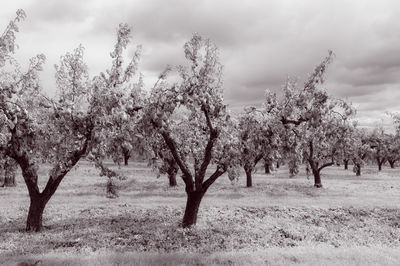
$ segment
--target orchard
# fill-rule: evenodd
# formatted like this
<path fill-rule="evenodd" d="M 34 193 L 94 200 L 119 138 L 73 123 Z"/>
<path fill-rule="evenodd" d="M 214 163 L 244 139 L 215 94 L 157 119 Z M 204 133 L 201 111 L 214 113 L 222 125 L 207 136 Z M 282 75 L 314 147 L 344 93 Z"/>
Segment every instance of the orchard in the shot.
<path fill-rule="evenodd" d="M 94 169 L 93 180 L 104 181 L 100 176 L 106 176 L 108 199 L 101 193 L 99 201 L 119 202 L 130 197 L 136 203 L 145 189 L 156 186 L 149 194 L 159 213 L 150 211 L 148 206 L 128 214 L 130 226 L 148 230 L 143 217 L 134 217 L 138 212 L 148 216 L 149 222 L 166 214 L 158 233 L 179 238 L 176 234 L 188 234 L 181 242 L 203 248 L 216 236 L 224 247 L 242 248 L 232 238 L 228 244 L 223 239 L 230 239 L 220 224 L 221 219 L 235 232 L 242 237 L 246 248 L 252 240 L 264 247 L 269 245 L 259 243 L 260 234 L 250 223 L 280 214 L 290 223 L 290 210 L 256 207 L 242 210 L 235 205 L 233 215 L 228 204 L 241 197 L 253 197 L 251 202 L 257 202 L 259 197 L 273 197 L 276 192 L 298 188 L 301 176 L 312 176 L 314 181 L 301 187 L 306 196 L 321 197 L 339 188 L 330 180 L 333 170 L 363 183 L 362 167 L 376 172 L 395 171 L 400 158 L 400 116 L 392 114 L 395 132 L 386 132 L 384 128 L 364 129 L 357 124 L 357 109 L 348 100 L 335 97 L 324 87 L 330 64 L 334 63 L 335 55 L 331 50 L 313 70 L 304 83 L 289 77 L 280 90 L 266 90 L 264 99 L 254 106 L 246 106 L 239 112 L 232 110 L 224 100 L 223 67 L 220 51 L 211 39 L 195 34 L 183 44 L 184 64 L 167 66 L 150 87 L 145 83 L 139 70 L 142 47 L 131 48 L 132 30 L 128 24 L 121 24 L 117 27 L 115 45 L 110 48 L 110 67 L 92 77 L 85 59 L 85 48 L 81 45 L 61 56 L 55 67 L 56 96 L 50 97 L 44 91 L 39 79 L 47 58 L 44 54 L 33 55 L 24 71 L 16 58 L 19 28 L 26 15 L 23 10 L 18 10 L 16 16 L 5 29 L 0 39 L 0 156 L 2 193 L 22 188 L 19 178 L 25 183 L 24 195 L 29 195 L 29 207 L 24 214 L 26 232 L 47 232 L 46 221 L 52 221 L 51 213 L 61 212 L 56 207 L 69 209 L 69 203 L 51 205 L 49 212 L 45 206 L 65 188 L 62 183 L 69 179 L 75 180 L 77 189 L 85 189 L 87 182 L 85 174 L 75 177 L 82 164 L 88 173 Z M 309 240 L 301 227 L 288 233 L 288 228 L 278 230 L 280 238 L 292 241 L 296 245 L 304 239 L 316 242 L 317 236 Z M 293 209 L 293 218 L 315 222 L 306 212 L 310 211 L 324 223 L 320 210 Z M 150 230 L 132 234 L 148 234 L 150 241 L 140 246 L 141 237 L 134 238 L 134 251 L 154 241 L 154 233 Z M 164 209 L 156 204 L 171 198 L 171 191 L 180 196 Z M 110 219 L 111 228 L 115 222 L 122 228 L 129 228 L 104 212 L 101 219 Z M 148 182 L 156 182 L 146 171 L 157 176 L 167 175 L 168 182 L 163 177 L 154 185 L 140 186 Z M 385 209 L 381 211 L 391 219 L 400 218 L 398 209 L 392 213 Z M 256 238 L 247 241 L 239 226 L 243 226 Z M 344 219 L 347 209 L 334 209 L 335 215 Z M 167 246 L 166 242 L 158 245 L 162 251 L 180 250 Z M 189 230 L 204 230 L 207 239 Z M 256 172 L 262 163 L 268 176 Z M 350 230 L 350 222 L 341 219 L 342 226 Z M 400 236 L 398 222 L 391 234 Z M 231 200 L 224 199 L 228 189 L 232 189 Z M 372 224 L 378 218 L 364 214 Z M 350 220 L 364 215 L 349 213 Z M 160 190 L 159 186 L 165 183 L 170 185 Z M 398 247 L 398 242 L 384 244 Z M 279 184 L 272 181 L 279 177 Z M 151 251 L 160 251 L 152 246 Z M 355 172 L 348 171 L 350 165 Z M 383 244 L 375 240 L 374 245 Z M 263 232 L 272 238 L 276 236 Z M 97 185 L 92 184 L 93 192 Z"/>

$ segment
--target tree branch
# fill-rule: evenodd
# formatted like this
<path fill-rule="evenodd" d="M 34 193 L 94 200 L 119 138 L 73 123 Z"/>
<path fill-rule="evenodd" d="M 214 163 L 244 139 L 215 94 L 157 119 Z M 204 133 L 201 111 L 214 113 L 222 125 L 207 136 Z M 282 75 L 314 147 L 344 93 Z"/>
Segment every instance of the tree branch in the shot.
<path fill-rule="evenodd" d="M 206 192 L 209 187 L 216 181 L 216 179 L 226 172 L 226 170 L 220 167 L 217 167 L 216 171 L 205 181 L 202 185 L 203 192 Z"/>
<path fill-rule="evenodd" d="M 185 183 L 186 187 L 186 190 L 193 191 L 193 179 L 191 174 L 188 168 L 181 158 L 176 147 L 176 144 L 174 140 L 167 131 L 162 131 L 161 134 L 165 142 L 172 154 L 176 162 L 180 168 L 182 172 L 183 173 L 182 178 Z"/>

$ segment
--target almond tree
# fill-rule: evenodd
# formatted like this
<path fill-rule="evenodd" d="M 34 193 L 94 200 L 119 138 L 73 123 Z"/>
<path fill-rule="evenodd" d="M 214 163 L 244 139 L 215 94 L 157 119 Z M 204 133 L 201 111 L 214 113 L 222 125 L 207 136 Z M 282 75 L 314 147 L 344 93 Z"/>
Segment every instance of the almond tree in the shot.
<path fill-rule="evenodd" d="M 15 39 L 14 35 L 6 32 L 2 37 L 1 44 L 7 43 L 6 48 L 1 47 L 0 61 L 7 67 L 1 70 L 0 117 L 1 132 L 0 139 L 1 150 L 18 163 L 30 196 L 30 204 L 26 227 L 26 231 L 40 231 L 42 227 L 42 218 L 44 209 L 47 203 L 54 194 L 63 178 L 76 164 L 83 157 L 91 151 L 96 151 L 100 145 L 103 131 L 113 126 L 107 124 L 106 116 L 109 105 L 108 99 L 120 98 L 112 86 L 100 89 L 97 81 L 92 82 L 88 80 L 87 68 L 83 61 L 83 47 L 81 46 L 61 58 L 60 65 L 56 67 L 56 76 L 59 93 L 58 100 L 49 99 L 41 94 L 40 90 L 38 74 L 45 59 L 44 55 L 39 55 L 30 60 L 27 72 L 21 72 L 19 65 L 12 57 L 13 47 Z M 118 37 L 115 49 L 112 55 L 115 68 L 120 67 L 120 60 L 121 54 L 129 39 L 129 30 L 127 26 L 121 25 L 118 31 Z M 38 171 L 39 165 L 44 159 L 53 165 L 48 174 L 48 179 L 44 188 L 41 192 L 38 185 L 39 176 Z M 130 67 L 129 71 L 121 72 L 124 76 L 131 77 L 134 68 Z M 17 13 L 17 18 L 23 19 L 25 15 L 20 9 Z M 16 31 L 16 26 L 6 28 L 11 32 Z"/>
<path fill-rule="evenodd" d="M 142 123 L 144 131 L 154 131 L 163 139 L 182 173 L 182 180 L 184 181 L 187 200 L 182 226 L 189 227 L 196 224 L 197 216 L 201 200 L 211 185 L 222 175 L 227 172 L 232 179 L 237 171 L 231 171 L 236 163 L 237 140 L 232 129 L 233 123 L 229 114 L 223 102 L 221 84 L 221 66 L 219 62 L 217 49 L 215 45 L 195 34 L 192 39 L 184 45 L 185 57 L 189 61 L 190 67 L 179 66 L 178 68 L 181 80 L 177 83 L 172 85 L 166 84 L 164 72 L 160 77 L 160 81 L 154 87 L 145 109 Z M 177 113 L 184 113 L 184 115 L 176 116 Z"/>

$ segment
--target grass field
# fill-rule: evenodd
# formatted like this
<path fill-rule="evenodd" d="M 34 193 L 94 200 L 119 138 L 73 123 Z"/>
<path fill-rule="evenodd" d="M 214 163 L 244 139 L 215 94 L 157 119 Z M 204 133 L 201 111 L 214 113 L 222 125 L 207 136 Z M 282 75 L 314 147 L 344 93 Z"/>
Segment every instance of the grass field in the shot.
<path fill-rule="evenodd" d="M 356 177 L 350 169 L 346 171 L 339 167 L 332 167 L 323 171 L 322 181 L 325 188 L 319 189 L 313 188 L 313 180 L 305 178 L 304 171 L 295 178 L 289 178 L 287 169 L 283 167 L 269 176 L 260 171 L 254 174 L 253 187 L 246 189 L 244 177 L 233 183 L 224 175 L 210 188 L 201 205 L 197 225 L 190 229 L 179 228 L 186 199 L 183 184 L 179 179 L 177 188 L 170 188 L 166 177 L 156 178 L 156 174 L 146 167 L 146 163 L 134 163 L 119 170 L 128 178 L 119 182 L 119 198 L 113 199 L 106 198 L 105 188 L 106 178 L 98 176 L 98 172 L 83 160 L 65 179 L 47 206 L 44 215 L 44 230 L 40 233 L 25 233 L 24 228 L 29 202 L 26 188 L 20 176 L 18 186 L 14 188 L 0 188 L 0 263 L 10 265 L 26 262 L 42 265 L 259 265 L 400 265 L 400 169 L 388 169 L 378 172 L 375 166 L 365 168 L 361 177 Z M 44 175 L 48 169 L 44 165 L 41 170 Z"/>

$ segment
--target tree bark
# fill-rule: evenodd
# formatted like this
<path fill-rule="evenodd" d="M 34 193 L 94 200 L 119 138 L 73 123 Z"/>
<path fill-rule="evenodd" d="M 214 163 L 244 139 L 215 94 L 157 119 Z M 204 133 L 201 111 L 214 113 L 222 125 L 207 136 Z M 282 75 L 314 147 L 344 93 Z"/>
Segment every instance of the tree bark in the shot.
<path fill-rule="evenodd" d="M 344 165 L 344 169 L 347 170 L 348 170 L 348 164 L 349 160 L 345 159 L 344 161 L 343 159 Z"/>
<path fill-rule="evenodd" d="M 246 175 L 246 187 L 252 187 L 252 168 L 250 166 L 246 166 L 245 164 L 244 168 Z"/>
<path fill-rule="evenodd" d="M 394 167 L 395 161 L 391 160 L 388 160 L 389 164 L 392 169 L 396 167 Z"/>
<path fill-rule="evenodd" d="M 194 191 L 192 192 L 187 192 L 187 201 L 184 215 L 182 223 L 182 227 L 184 228 L 191 227 L 191 226 L 196 224 L 198 213 L 199 207 L 202 199 L 204 195 L 204 191 Z"/>
<path fill-rule="evenodd" d="M 280 166 L 279 161 L 277 161 L 276 164 L 276 165 L 277 170 Z"/>

